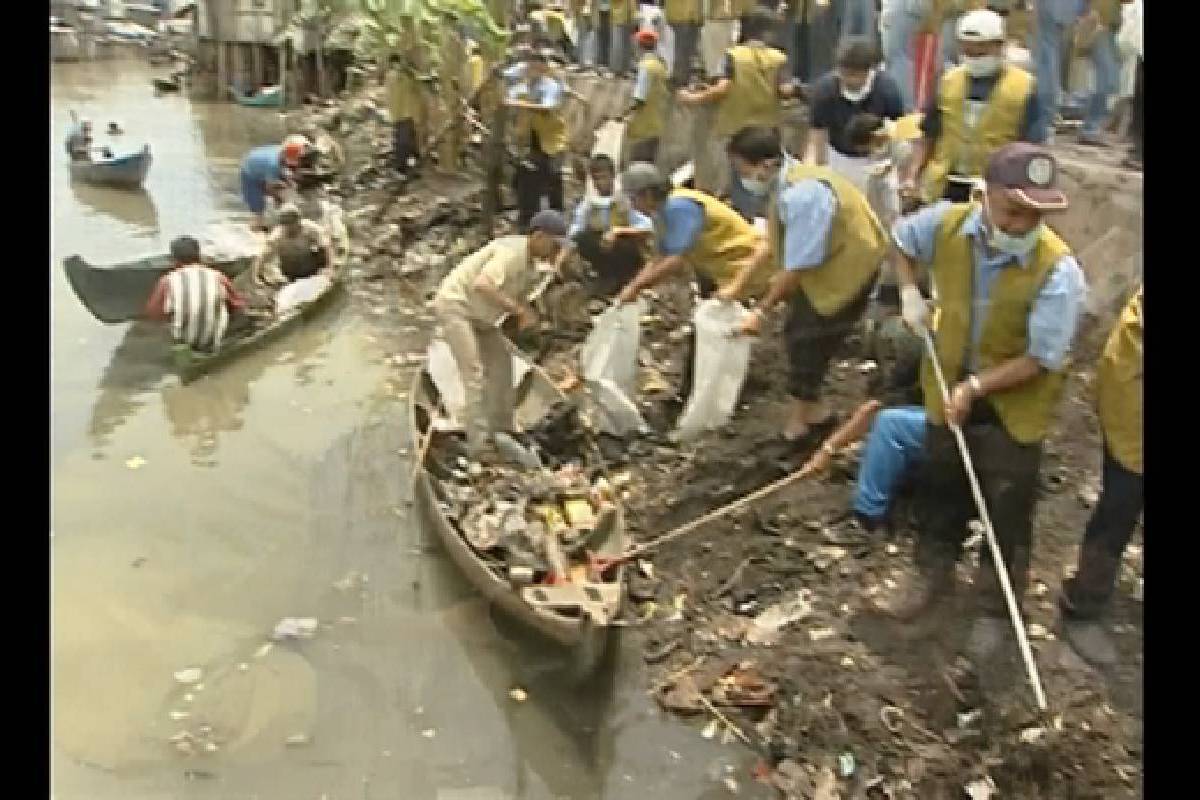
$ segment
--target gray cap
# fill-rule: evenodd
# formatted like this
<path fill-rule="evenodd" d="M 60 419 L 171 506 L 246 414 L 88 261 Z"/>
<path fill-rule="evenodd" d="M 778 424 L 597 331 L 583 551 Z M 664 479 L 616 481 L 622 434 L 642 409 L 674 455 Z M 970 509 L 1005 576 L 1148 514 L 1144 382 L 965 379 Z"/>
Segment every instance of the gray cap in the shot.
<path fill-rule="evenodd" d="M 669 184 L 660 171 L 652 164 L 648 162 L 634 162 L 627 167 L 621 177 L 621 185 L 624 192 L 629 195 L 634 195 L 649 188 L 659 188 L 664 189 L 669 188 Z"/>
<path fill-rule="evenodd" d="M 545 209 L 536 213 L 532 218 L 529 225 L 530 232 L 541 231 L 562 239 L 567 233 L 567 226 L 565 218 L 561 212 L 551 209 Z"/>

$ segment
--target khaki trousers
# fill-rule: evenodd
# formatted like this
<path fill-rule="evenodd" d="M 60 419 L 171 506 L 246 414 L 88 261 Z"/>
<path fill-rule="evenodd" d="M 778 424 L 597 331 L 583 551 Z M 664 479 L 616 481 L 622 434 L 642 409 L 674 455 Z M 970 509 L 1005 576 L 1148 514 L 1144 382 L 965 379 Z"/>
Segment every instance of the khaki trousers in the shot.
<path fill-rule="evenodd" d="M 435 302 L 434 310 L 442 327 L 445 340 L 455 360 L 463 381 L 466 403 L 463 422 L 466 429 L 468 444 L 475 449 L 482 447 L 491 433 L 512 431 L 514 424 L 514 408 L 515 398 L 512 376 L 512 359 L 506 338 L 497 326 L 481 323 L 471 317 L 465 307 L 457 304 Z"/>

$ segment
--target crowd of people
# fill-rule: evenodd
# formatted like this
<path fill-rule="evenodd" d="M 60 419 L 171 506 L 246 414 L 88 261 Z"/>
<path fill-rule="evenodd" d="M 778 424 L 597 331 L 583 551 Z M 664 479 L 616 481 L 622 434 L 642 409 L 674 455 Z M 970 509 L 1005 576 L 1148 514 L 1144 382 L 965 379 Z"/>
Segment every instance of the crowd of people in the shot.
<path fill-rule="evenodd" d="M 511 314 L 521 328 L 534 324 L 537 314 L 521 293 L 539 270 L 560 268 L 576 253 L 591 267 L 596 292 L 624 305 L 660 282 L 691 272 L 701 297 L 744 303 L 749 310 L 736 335 L 768 336 L 777 308 L 787 309 L 782 327 L 791 403 L 779 416 L 780 438 L 811 453 L 810 468 L 825 466 L 839 449 L 862 437 L 867 439 L 853 511 L 867 531 L 890 527 L 895 488 L 906 479 L 914 485 L 918 535 L 914 579 L 880 599 L 879 610 L 909 625 L 931 619 L 956 590 L 954 566 L 976 508 L 951 428 L 964 433 L 1017 601 L 1026 589 L 1032 543 L 1035 490 L 1044 443 L 1063 394 L 1067 364 L 1087 293 L 1083 269 L 1045 219 L 1069 206 L 1058 184 L 1059 160 L 1045 145 L 1049 133 L 1072 111 L 1057 59 L 1045 56 L 1049 36 L 1064 50 L 1065 25 L 1087 34 L 1096 77 L 1078 140 L 1099 144 L 1114 89 L 1104 70 L 1121 25 L 1121 2 L 1037 4 L 1056 23 L 1035 28 L 1036 75 L 1017 63 L 1004 20 L 1014 4 L 955 3 L 799 3 L 799 10 L 673 3 L 638 26 L 629 9 L 611 0 L 591 8 L 533 7 L 531 36 L 504 70 L 520 159 L 515 180 L 522 236 L 498 240 L 464 261 L 445 279 L 436 302 L 467 388 L 470 438 L 482 458 L 496 452 L 489 439 L 512 431 L 512 406 L 502 391 L 508 367 L 492 340 L 498 315 Z M 1098 621 L 1112 595 L 1120 560 L 1141 512 L 1141 288 L 1113 330 L 1098 373 L 1104 455 L 1104 492 L 1087 530 L 1075 576 L 1064 585 L 1061 602 L 1068 638 L 1089 661 L 1111 664 L 1116 651 Z M 589 163 L 590 187 L 567 223 L 561 178 L 566 144 L 562 50 L 588 64 L 609 53 L 611 70 L 635 78 L 620 159 L 595 155 Z M 878 320 L 899 360 L 881 390 L 828 439 L 835 413 L 821 397 L 830 361 L 866 316 Z M 713 110 L 693 154 L 692 176 L 672 181 L 657 164 L 672 102 Z M 967 648 L 983 660 L 999 648 L 1009 624 L 995 565 L 987 548 L 976 584 L 982 600 Z M 809 104 L 811 125 L 804 153 L 789 153 L 780 134 L 783 104 L 796 97 Z M 836 13 L 843 36 L 824 75 L 809 38 L 825 15 Z M 689 352 L 677 397 L 682 403 L 692 391 Z M 690 63 L 703 63 L 706 81 L 689 80 Z M 625 43 L 635 45 L 639 60 L 626 63 Z M 1137 121 L 1133 157 L 1142 155 Z M 665 28 L 674 46 L 662 48 Z"/>
<path fill-rule="evenodd" d="M 789 365 L 787 406 L 777 424 L 784 443 L 810 453 L 809 468 L 820 469 L 853 440 L 867 439 L 853 511 L 866 531 L 890 528 L 897 485 L 914 484 L 917 539 L 915 578 L 881 597 L 878 609 L 909 625 L 931 618 L 956 592 L 954 566 L 976 509 L 952 429 L 964 433 L 1016 599 L 1025 592 L 1032 546 L 1035 489 L 1044 444 L 1060 401 L 1087 287 L 1071 248 L 1045 221 L 1068 207 L 1056 157 L 1043 143 L 1072 99 L 1062 91 L 1057 58 L 1037 44 L 1037 75 L 1013 63 L 1002 4 L 931 2 L 803 2 L 784 8 L 668 2 L 662 14 L 637 14 L 617 0 L 598 0 L 594 6 L 532 5 L 508 63 L 498 68 L 515 121 L 511 134 L 519 234 L 500 237 L 459 262 L 444 279 L 431 304 L 465 383 L 467 443 L 478 458 L 501 458 L 514 451 L 511 364 L 498 324 L 510 316 L 521 330 L 539 321 L 527 294 L 540 279 L 578 256 L 592 272 L 592 292 L 624 305 L 673 276 L 692 274 L 700 297 L 744 304 L 748 311 L 735 336 L 764 337 L 780 327 Z M 1111 664 L 1117 653 L 1099 621 L 1113 594 L 1120 561 L 1141 513 L 1142 292 L 1139 287 L 1112 331 L 1097 373 L 1104 456 L 1103 492 L 1085 534 L 1077 569 L 1060 596 L 1068 638 L 1089 661 Z M 569 142 L 562 104 L 569 91 L 560 69 L 564 52 L 587 63 L 607 54 L 616 73 L 631 65 L 634 83 L 620 156 L 594 155 L 588 165 L 589 189 L 568 216 L 562 176 Z M 1090 4 L 1038 2 L 1036 36 L 1063 39 L 1062 25 L 1090 31 L 1096 80 L 1079 139 L 1099 141 L 1112 88 L 1104 69 L 1119 32 L 1122 3 L 1093 0 Z M 864 318 L 875 320 L 892 363 L 876 392 L 830 437 L 836 413 L 821 397 L 830 362 Z M 331 261 L 327 234 L 287 206 L 260 262 L 279 256 L 283 281 L 312 276 Z M 242 164 L 242 196 L 257 215 L 313 147 L 304 136 L 252 151 Z M 418 164 L 418 78 L 399 57 L 390 60 L 386 79 L 397 171 L 408 175 Z M 242 302 L 220 275 L 189 267 L 199 260 L 185 241 L 172 251 L 182 270 L 164 279 L 163 294 L 175 297 L 203 283 L 224 303 L 198 331 L 218 336 Z M 657 163 L 673 103 L 711 109 L 711 126 L 696 126 L 693 174 L 671 179 Z M 983 601 L 967 647 L 984 660 L 1000 646 L 1008 624 L 996 568 L 986 547 L 976 585 Z M 789 153 L 781 136 L 782 105 L 796 97 L 809 104 L 811 125 L 804 153 Z M 833 13 L 843 37 L 822 75 L 815 34 Z M 691 393 L 692 340 L 676 394 L 681 406 Z M 1138 33 L 1135 105 L 1140 106 L 1143 67 Z M 704 64 L 704 83 L 686 77 L 697 58 Z"/>

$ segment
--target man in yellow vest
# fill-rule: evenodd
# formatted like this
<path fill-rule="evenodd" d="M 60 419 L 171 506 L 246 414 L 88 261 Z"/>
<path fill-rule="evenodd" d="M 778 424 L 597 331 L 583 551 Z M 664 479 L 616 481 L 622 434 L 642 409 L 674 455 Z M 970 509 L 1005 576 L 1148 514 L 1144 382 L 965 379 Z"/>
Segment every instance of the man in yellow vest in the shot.
<path fill-rule="evenodd" d="M 667 67 L 657 52 L 658 34 L 652 30 L 641 30 L 635 36 L 641 55 L 631 100 L 632 106 L 627 113 L 627 121 L 623 142 L 627 155 L 621 160 L 625 163 L 636 161 L 656 163 L 660 139 L 665 129 L 669 98 Z"/>
<path fill-rule="evenodd" d="M 512 88 L 506 105 L 519 111 L 515 126 L 519 145 L 528 145 L 528 152 L 518 165 L 516 175 L 516 188 L 519 212 L 518 225 L 523 229 L 540 209 L 543 198 L 547 199 L 550 208 L 563 211 L 562 158 L 567 148 L 567 130 L 561 107 L 564 93 L 563 84 L 549 73 L 553 57 L 551 52 L 543 51 L 528 59 L 525 80 Z"/>
<path fill-rule="evenodd" d="M 1067 358 L 1086 293 L 1085 278 L 1069 248 L 1044 222 L 1045 213 L 1065 210 L 1068 198 L 1056 187 L 1057 164 L 1047 149 L 1025 143 L 1004 145 L 992 155 L 985 172 L 986 188 L 977 195 L 982 202 L 938 203 L 899 220 L 892 230 L 904 320 L 917 331 L 925 328 L 929 309 L 916 284 L 917 263 L 928 268 L 939 313 L 934 345 L 950 394 L 944 403 L 928 352 L 922 362 L 921 383 L 929 423 L 925 446 L 926 473 L 918 491 L 919 535 L 916 553 L 919 576 L 878 605 L 900 620 L 911 621 L 953 592 L 955 563 L 970 519 L 978 515 L 949 424 L 963 430 L 1018 604 L 1026 586 L 1032 539 L 1032 515 L 1042 446 L 1062 395 Z M 967 646 L 978 664 L 1000 645 L 1010 625 L 989 548 L 984 546 L 976 585 L 982 589 L 983 616 L 976 621 Z"/>
<path fill-rule="evenodd" d="M 701 4 L 704 0 L 665 0 L 664 10 L 666 21 L 670 26 L 674 36 L 674 50 L 671 71 L 672 83 L 679 88 L 687 83 L 696 54 L 703 17 Z"/>
<path fill-rule="evenodd" d="M 658 254 L 618 294 L 618 303 L 633 303 L 642 291 L 691 266 L 695 272 L 702 297 L 717 296 L 730 300 L 759 296 L 769 285 L 772 267 L 769 261 L 770 244 L 748 222 L 732 209 L 711 195 L 692 189 L 674 188 L 653 165 L 635 162 L 622 173 L 622 188 L 634 209 L 654 220 Z M 691 388 L 693 335 L 683 367 L 684 377 L 677 399 L 686 400 Z"/>
<path fill-rule="evenodd" d="M 789 392 L 794 401 L 782 434 L 786 441 L 797 442 L 829 421 L 830 413 L 820 402 L 820 390 L 829 362 L 865 310 L 887 248 L 886 234 L 866 198 L 852 183 L 829 168 L 807 165 L 785 158 L 779 133 L 771 127 L 748 127 L 735 134 L 729 149 L 735 167 L 748 191 L 767 198 L 766 214 L 772 263 L 783 268 L 775 274 L 763 300 L 743 325 L 742 334 L 757 335 L 765 318 L 779 302 L 790 301 L 790 312 L 785 331 L 790 367 Z"/>
<path fill-rule="evenodd" d="M 1107 341 L 1096 375 L 1097 409 L 1104 442 L 1103 488 L 1082 542 L 1075 576 L 1065 582 L 1060 600 L 1068 640 L 1087 661 L 1103 666 L 1114 663 L 1118 653 L 1099 622 L 1110 602 L 1125 549 L 1133 533 L 1144 505 L 1143 448 L 1143 289 L 1139 286 L 1117 321 Z"/>
<path fill-rule="evenodd" d="M 612 34 L 610 69 L 619 77 L 627 75 L 633 60 L 633 36 L 636 29 L 637 17 L 637 0 L 611 0 L 611 16 Z"/>
<path fill-rule="evenodd" d="M 922 124 L 923 138 L 917 143 L 911 164 L 900 185 L 901 196 L 911 205 L 919 200 L 929 203 L 942 199 L 966 203 L 988 159 L 999 148 L 1011 142 L 1038 140 L 1039 116 L 1034 77 L 1026 71 L 1003 61 L 1005 38 L 1003 18 L 991 10 L 979 9 L 964 15 L 958 24 L 958 41 L 963 53 L 962 64 L 946 72 L 932 101 L 925 109 Z"/>
<path fill-rule="evenodd" d="M 423 106 L 421 101 L 419 79 L 412 67 L 398 54 L 393 54 L 389 59 L 389 68 L 386 78 L 386 92 L 390 117 L 393 125 L 392 161 L 394 169 L 403 176 L 407 176 L 416 170 L 419 157 L 419 126 L 424 119 Z"/>
<path fill-rule="evenodd" d="M 743 30 L 743 43 L 728 49 L 722 77 L 711 87 L 698 90 L 682 89 L 677 95 L 680 102 L 687 105 L 717 105 L 711 134 L 698 143 L 699 151 L 694 154 L 696 167 L 696 187 L 712 193 L 722 192 L 728 182 L 731 204 L 749 220 L 761 215 L 762 199 L 745 191 L 736 175 L 729 176 L 725 149 L 730 137 L 740 129 L 752 126 L 778 127 L 782 118 L 781 99 L 795 96 L 795 86 L 785 72 L 786 54 L 765 43 L 775 23 L 775 18 L 768 10 L 759 8 L 750 15 Z"/>

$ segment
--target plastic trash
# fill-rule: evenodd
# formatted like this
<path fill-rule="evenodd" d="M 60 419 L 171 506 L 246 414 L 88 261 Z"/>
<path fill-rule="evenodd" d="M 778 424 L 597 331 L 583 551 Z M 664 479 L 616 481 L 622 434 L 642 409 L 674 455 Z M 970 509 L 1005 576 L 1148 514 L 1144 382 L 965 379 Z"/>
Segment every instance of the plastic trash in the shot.
<path fill-rule="evenodd" d="M 589 413 L 600 431 L 616 436 L 624 436 L 635 431 L 641 434 L 648 434 L 651 429 L 642 416 L 636 404 L 609 378 L 599 381 L 586 381 L 589 403 Z"/>
<path fill-rule="evenodd" d="M 425 361 L 427 370 L 442 399 L 443 404 L 452 420 L 462 422 L 465 405 L 465 391 L 460 372 L 448 344 L 442 339 L 435 339 L 429 344 Z M 514 352 L 512 367 L 513 387 L 518 387 L 525 375 L 531 368 L 530 362 Z"/>
<path fill-rule="evenodd" d="M 288 284 L 279 291 L 275 299 L 276 313 L 281 314 L 305 304 L 311 302 L 330 288 L 331 282 L 328 277 L 321 275 L 315 275 L 310 277 L 301 279 Z"/>
<path fill-rule="evenodd" d="M 713 298 L 699 304 L 693 317 L 696 334 L 696 346 L 692 392 L 673 436 L 676 441 L 685 441 L 694 438 L 702 433 L 725 425 L 732 415 L 748 371 L 751 343 L 748 337 L 734 335 L 737 327 L 749 313 L 740 303 L 723 301 Z"/>
<path fill-rule="evenodd" d="M 581 375 L 585 380 L 598 382 L 607 379 L 628 396 L 635 395 L 637 383 L 637 364 L 640 336 L 640 320 L 646 310 L 645 302 L 640 299 L 634 303 L 609 307 L 595 318 L 593 328 L 580 352 Z"/>

